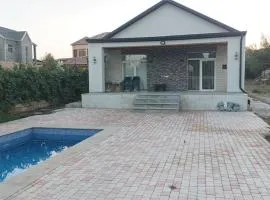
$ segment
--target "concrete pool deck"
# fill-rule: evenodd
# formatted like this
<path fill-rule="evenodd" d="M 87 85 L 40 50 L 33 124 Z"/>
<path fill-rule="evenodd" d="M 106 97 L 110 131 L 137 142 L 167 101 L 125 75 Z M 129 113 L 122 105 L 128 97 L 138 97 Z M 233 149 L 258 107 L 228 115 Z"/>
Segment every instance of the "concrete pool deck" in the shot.
<path fill-rule="evenodd" d="M 0 124 L 0 135 L 1 135 L 32 127 L 103 128 L 103 131 L 77 145 L 38 165 L 17 176 L 11 178 L 0 185 L 0 199 L 36 199 L 40 200 L 47 199 L 53 200 L 80 199 L 84 200 L 95 199 L 270 199 L 270 144 L 261 136 L 269 133 L 268 125 L 255 115 L 249 112 L 230 113 L 222 112 L 181 112 L 177 113 L 137 112 L 122 110 L 76 109 L 64 109 L 53 114 L 31 117 L 7 123 Z"/>

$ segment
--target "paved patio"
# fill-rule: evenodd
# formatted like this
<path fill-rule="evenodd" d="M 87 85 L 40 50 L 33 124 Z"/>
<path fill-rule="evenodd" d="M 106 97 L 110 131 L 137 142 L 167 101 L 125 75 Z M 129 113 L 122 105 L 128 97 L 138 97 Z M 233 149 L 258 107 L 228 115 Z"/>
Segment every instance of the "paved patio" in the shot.
<path fill-rule="evenodd" d="M 36 116 L 0 125 L 0 134 L 34 126 L 57 127 L 99 127 L 113 131 L 94 143 L 89 142 L 102 136 L 102 133 L 98 134 L 72 149 L 71 148 L 45 163 L 60 161 L 53 168 L 42 173 L 39 166 L 33 168 L 41 173 L 34 181 L 8 198 L 20 200 L 25 199 L 48 199 L 53 200 L 80 199 L 84 200 L 97 199 L 239 199 L 270 199 L 270 144 L 261 136 L 269 132 L 267 125 L 259 118 L 250 112 L 233 113 L 211 112 L 150 113 L 113 110 L 77 109 L 65 109 L 54 114 L 43 116 Z M 64 154 L 68 155 L 70 149 L 72 154 L 64 161 Z M 0 195 L 5 187 L 0 185 Z M 20 179 L 24 174 L 13 179 Z"/>

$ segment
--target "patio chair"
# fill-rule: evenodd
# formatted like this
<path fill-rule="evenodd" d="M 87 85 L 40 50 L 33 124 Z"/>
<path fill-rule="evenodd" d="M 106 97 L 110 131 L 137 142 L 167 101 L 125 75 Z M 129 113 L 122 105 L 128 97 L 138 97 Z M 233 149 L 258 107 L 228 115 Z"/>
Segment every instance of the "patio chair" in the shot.
<path fill-rule="evenodd" d="M 121 90 L 124 91 L 132 91 L 133 90 L 133 86 L 132 77 L 125 77 L 123 81 L 122 81 L 120 85 L 121 85 Z"/>
<path fill-rule="evenodd" d="M 132 82 L 134 91 L 140 91 L 140 77 L 139 76 L 135 76 L 135 78 L 134 76 Z"/>

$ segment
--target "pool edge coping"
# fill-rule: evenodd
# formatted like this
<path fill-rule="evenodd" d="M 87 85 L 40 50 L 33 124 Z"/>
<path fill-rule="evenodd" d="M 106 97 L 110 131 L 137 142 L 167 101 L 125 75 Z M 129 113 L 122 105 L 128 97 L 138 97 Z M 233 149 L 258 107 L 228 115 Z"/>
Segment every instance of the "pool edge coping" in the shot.
<path fill-rule="evenodd" d="M 94 145 L 98 145 L 112 136 L 121 127 L 117 126 L 99 126 L 97 127 L 93 126 L 87 128 L 77 127 L 55 127 L 57 126 L 49 127 L 43 126 L 39 128 L 59 128 L 82 129 L 102 129 L 101 131 L 94 135 L 71 147 L 53 157 L 52 157 L 37 165 L 31 167 L 22 173 L 10 178 L 6 181 L 0 184 L 0 199 L 7 199 L 11 197 L 17 193 L 21 192 L 35 184 L 35 181 L 61 166 L 68 160 L 71 154 L 75 154 L 79 151 L 93 146 Z M 19 130 L 13 132 L 21 131 L 28 128 L 24 128 Z M 5 136 L 14 132 L 4 134 Z M 29 128 L 35 128 L 34 127 L 27 127 Z"/>

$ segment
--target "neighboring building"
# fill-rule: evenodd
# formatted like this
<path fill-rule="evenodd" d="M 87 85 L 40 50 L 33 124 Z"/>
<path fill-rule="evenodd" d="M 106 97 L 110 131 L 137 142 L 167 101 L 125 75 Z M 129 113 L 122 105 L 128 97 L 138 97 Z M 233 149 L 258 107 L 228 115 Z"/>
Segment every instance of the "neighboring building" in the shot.
<path fill-rule="evenodd" d="M 73 58 L 77 58 L 80 57 L 78 58 L 87 57 L 88 55 L 88 43 L 87 41 L 88 37 L 85 37 L 71 44 L 72 48 L 72 52 Z"/>
<path fill-rule="evenodd" d="M 0 60 L 1 64 L 9 63 L 32 63 L 33 58 L 35 61 L 36 57 L 36 44 L 34 44 L 26 31 L 17 31 L 2 27 L 0 27 Z"/>
<path fill-rule="evenodd" d="M 88 67 L 88 60 L 87 62 L 88 56 L 88 44 L 87 40 L 89 37 L 83 37 L 83 38 L 71 44 L 72 48 L 72 53 L 73 57 L 71 58 L 62 58 L 57 60 L 62 64 L 69 66 L 75 67 L 86 68 Z M 103 33 L 90 37 L 91 39 L 96 39 L 104 37 L 107 33 Z"/>
<path fill-rule="evenodd" d="M 242 32 L 171 0 L 163 0 L 102 38 L 96 39 L 88 38 L 89 82 L 89 94 L 82 95 L 82 107 L 113 108 L 131 108 L 137 105 L 135 100 L 143 100 L 139 103 L 150 105 L 154 108 L 158 104 L 162 104 L 156 97 L 169 95 L 168 90 L 171 94 L 179 96 L 179 101 L 183 110 L 216 110 L 219 101 L 238 103 L 243 111 L 247 109 L 247 96 L 244 91 L 245 59 L 245 38 L 246 32 Z M 135 92 L 131 93 L 119 93 L 123 87 L 123 80 L 129 80 L 139 76 L 141 90 L 148 93 Z M 166 92 L 157 94 L 153 92 L 159 90 L 166 90 Z"/>

